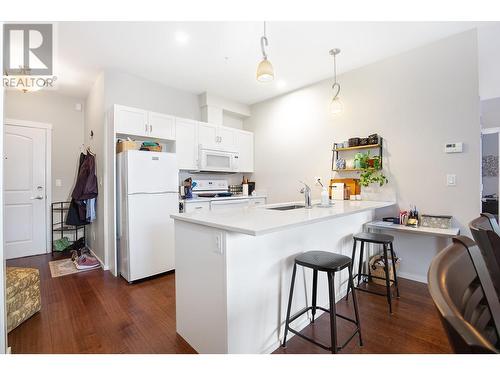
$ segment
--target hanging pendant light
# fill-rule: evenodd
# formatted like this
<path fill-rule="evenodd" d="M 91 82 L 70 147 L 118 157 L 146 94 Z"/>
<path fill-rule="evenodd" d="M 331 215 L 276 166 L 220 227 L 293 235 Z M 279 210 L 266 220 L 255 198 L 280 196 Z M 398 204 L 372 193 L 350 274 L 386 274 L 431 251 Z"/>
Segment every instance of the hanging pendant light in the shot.
<path fill-rule="evenodd" d="M 336 61 L 336 57 L 341 51 L 337 48 L 336 48 L 329 51 L 330 55 L 332 55 L 334 60 L 334 83 L 332 86 L 333 91 L 333 95 L 332 100 L 330 106 L 331 113 L 334 115 L 340 114 L 343 110 L 343 104 L 339 96 L 341 87 L 337 80 Z"/>
<path fill-rule="evenodd" d="M 271 63 L 268 59 L 265 49 L 268 45 L 268 40 L 266 34 L 266 22 L 264 22 L 264 33 L 260 40 L 261 48 L 263 59 L 259 64 L 257 68 L 256 77 L 259 82 L 269 82 L 273 81 L 274 77 L 274 71 L 273 67 Z"/>

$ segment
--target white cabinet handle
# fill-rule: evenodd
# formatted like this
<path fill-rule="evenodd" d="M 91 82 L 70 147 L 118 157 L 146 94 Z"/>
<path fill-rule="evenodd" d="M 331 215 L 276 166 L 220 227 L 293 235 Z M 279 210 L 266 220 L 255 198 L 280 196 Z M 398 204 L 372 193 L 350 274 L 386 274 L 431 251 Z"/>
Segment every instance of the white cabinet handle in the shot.
<path fill-rule="evenodd" d="M 145 127 L 145 131 L 147 134 L 148 130 L 148 125 L 146 122 Z"/>
<path fill-rule="evenodd" d="M 196 210 L 199 210 L 204 208 L 201 206 L 195 207 Z"/>
<path fill-rule="evenodd" d="M 152 133 L 152 125 L 148 126 L 150 127 L 150 133 Z"/>
<path fill-rule="evenodd" d="M 34 197 L 30 197 L 30 200 L 42 200 L 44 199 L 43 196 L 38 196 Z"/>

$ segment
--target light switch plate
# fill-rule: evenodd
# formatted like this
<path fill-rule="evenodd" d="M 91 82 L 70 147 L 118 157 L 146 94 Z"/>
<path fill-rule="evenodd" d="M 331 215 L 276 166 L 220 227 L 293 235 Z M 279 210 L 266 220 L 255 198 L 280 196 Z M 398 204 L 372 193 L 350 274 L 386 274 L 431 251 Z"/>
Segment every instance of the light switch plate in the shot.
<path fill-rule="evenodd" d="M 456 175 L 454 174 L 447 174 L 446 176 L 446 180 L 447 186 L 456 186 Z"/>
<path fill-rule="evenodd" d="M 55 186 L 57 187 L 61 187 L 62 185 L 62 180 L 60 179 L 56 179 L 55 182 Z"/>

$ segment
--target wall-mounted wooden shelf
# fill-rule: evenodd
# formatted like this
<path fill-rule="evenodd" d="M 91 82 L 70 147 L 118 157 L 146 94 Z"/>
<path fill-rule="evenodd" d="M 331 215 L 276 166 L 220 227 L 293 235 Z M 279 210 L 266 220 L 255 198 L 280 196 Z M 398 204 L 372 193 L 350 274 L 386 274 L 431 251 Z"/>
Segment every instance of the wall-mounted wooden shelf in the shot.
<path fill-rule="evenodd" d="M 382 170 L 383 149 L 382 144 L 383 146 L 383 140 L 380 136 L 377 144 L 373 144 L 358 146 L 339 148 L 332 148 L 332 171 L 337 172 L 361 172 L 364 170 Z M 378 169 L 372 168 L 367 168 L 365 169 L 361 168 L 353 168 L 339 169 L 335 168 L 337 159 L 338 159 L 339 152 L 346 151 L 352 151 L 369 150 L 372 149 L 378 149 L 378 155 L 380 158 L 380 165 Z"/>
<path fill-rule="evenodd" d="M 331 151 L 349 151 L 353 150 L 368 149 L 379 148 L 382 146 L 379 144 L 369 144 L 371 145 L 353 146 L 354 147 L 340 148 L 334 149 Z"/>
<path fill-rule="evenodd" d="M 346 168 L 344 169 L 333 169 L 333 171 L 338 172 L 361 172 L 365 170 L 381 170 L 381 168 L 358 168 L 360 169 L 355 168 L 351 169 L 350 168 Z"/>

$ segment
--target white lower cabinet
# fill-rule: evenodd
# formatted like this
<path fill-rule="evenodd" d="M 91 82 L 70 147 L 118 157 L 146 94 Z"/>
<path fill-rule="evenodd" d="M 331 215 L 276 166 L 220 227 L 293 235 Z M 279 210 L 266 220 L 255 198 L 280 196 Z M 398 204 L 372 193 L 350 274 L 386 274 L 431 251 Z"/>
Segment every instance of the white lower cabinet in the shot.
<path fill-rule="evenodd" d="M 227 200 L 217 200 L 211 201 L 210 207 L 212 211 L 216 211 L 227 210 L 231 209 L 248 207 L 250 203 L 250 199 L 229 199 Z"/>
<path fill-rule="evenodd" d="M 184 213 L 192 212 L 213 211 L 228 210 L 238 208 L 261 206 L 266 205 L 266 198 L 264 197 L 254 198 L 250 196 L 248 197 L 239 197 L 235 199 L 219 199 L 203 201 L 184 201 Z"/>
<path fill-rule="evenodd" d="M 253 198 L 255 199 L 250 199 L 250 206 L 262 206 L 266 204 L 266 198 Z"/>
<path fill-rule="evenodd" d="M 210 202 L 208 201 L 203 201 L 201 202 L 185 202 L 184 205 L 184 212 L 188 213 L 190 212 L 194 212 L 209 211 L 210 209 Z"/>

